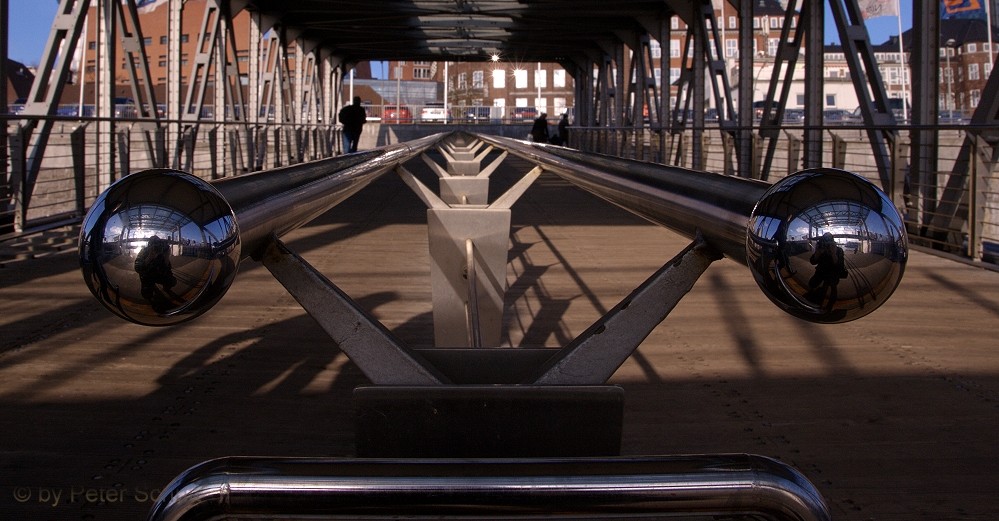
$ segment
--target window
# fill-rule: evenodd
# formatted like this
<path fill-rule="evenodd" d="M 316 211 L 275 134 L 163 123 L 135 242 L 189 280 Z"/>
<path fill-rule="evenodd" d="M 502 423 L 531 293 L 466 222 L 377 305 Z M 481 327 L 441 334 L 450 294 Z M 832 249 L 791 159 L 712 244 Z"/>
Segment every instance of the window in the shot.
<path fill-rule="evenodd" d="M 827 94 L 825 97 L 825 102 L 826 106 L 831 107 L 835 107 L 836 105 L 836 95 L 834 94 Z M 800 104 L 804 105 L 804 102 Z"/>
<path fill-rule="evenodd" d="M 773 29 L 779 29 L 782 24 L 782 19 L 778 17 L 771 17 L 770 20 L 770 28 Z"/>
<path fill-rule="evenodd" d="M 527 70 L 515 70 L 514 72 L 515 88 L 522 89 L 527 88 Z M 526 106 L 526 98 L 524 106 Z"/>
<path fill-rule="evenodd" d="M 534 76 L 534 81 L 535 87 L 542 88 L 547 88 L 547 71 L 543 69 L 536 69 Z"/>
<path fill-rule="evenodd" d="M 967 46 L 966 52 L 970 53 L 974 53 L 977 52 L 977 44 L 975 43 L 968 43 Z"/>
<path fill-rule="evenodd" d="M 414 67 L 413 71 L 413 75 L 414 79 L 418 79 L 425 80 L 432 78 L 431 69 L 426 67 Z"/>
<path fill-rule="evenodd" d="M 679 19 L 677 16 L 673 16 L 672 18 L 671 16 L 671 29 L 675 30 L 679 29 Z"/>
<path fill-rule="evenodd" d="M 887 70 L 888 74 L 888 83 L 891 85 L 895 85 L 899 84 L 899 71 L 897 67 L 892 67 Z"/>
<path fill-rule="evenodd" d="M 527 107 L 528 99 L 526 98 L 516 98 L 515 101 L 515 106 L 518 107 Z"/>
<path fill-rule="evenodd" d="M 143 40 L 143 44 L 144 46 L 148 46 L 152 45 L 152 37 L 144 37 Z"/>
<path fill-rule="evenodd" d="M 968 65 L 968 80 L 980 80 L 979 71 L 979 63 L 972 63 Z"/>
<path fill-rule="evenodd" d="M 163 45 L 167 44 L 168 40 L 168 37 L 164 35 L 165 36 L 160 36 L 159 41 L 160 44 Z"/>
<path fill-rule="evenodd" d="M 977 89 L 973 89 L 970 93 L 970 100 L 972 107 L 977 107 L 980 101 L 981 97 L 981 91 Z"/>
<path fill-rule="evenodd" d="M 457 84 L 458 88 L 462 89 L 467 88 L 467 73 L 460 73 L 457 77 Z"/>
<path fill-rule="evenodd" d="M 674 39 L 670 41 L 670 57 L 675 58 L 680 57 L 680 41 Z"/>
<path fill-rule="evenodd" d="M 539 113 L 548 112 L 547 105 L 547 98 L 535 98 L 535 105 L 536 109 Z"/>
<path fill-rule="evenodd" d="M 738 57 L 738 41 L 735 39 L 726 39 L 726 57 Z"/>
<path fill-rule="evenodd" d="M 500 89 L 505 88 L 505 71 L 498 69 L 492 71 L 493 81 L 493 88 L 497 88 Z"/>
<path fill-rule="evenodd" d="M 734 16 L 729 16 L 728 19 L 728 28 L 731 29 L 736 29 L 737 27 L 737 18 Z"/>
<path fill-rule="evenodd" d="M 669 80 L 671 84 L 676 82 L 680 79 L 681 73 L 681 69 L 679 68 L 670 68 L 670 76 Z"/>
<path fill-rule="evenodd" d="M 553 88 L 566 88 L 566 71 L 563 69 L 557 69 L 553 71 Z"/>
<path fill-rule="evenodd" d="M 483 71 L 473 71 L 472 76 L 472 88 L 480 89 L 484 87 L 484 75 Z"/>
<path fill-rule="evenodd" d="M 180 42 L 183 43 L 187 43 L 189 40 L 189 35 L 187 34 L 182 34 L 180 38 Z"/>
<path fill-rule="evenodd" d="M 769 38 L 767 44 L 767 54 L 770 56 L 776 56 L 780 40 L 777 38 Z"/>
<path fill-rule="evenodd" d="M 553 99 L 554 109 L 554 114 L 561 114 L 565 112 L 567 106 L 566 103 L 566 98 L 561 97 L 557 97 Z"/>
<path fill-rule="evenodd" d="M 661 58 L 662 52 L 660 43 L 656 40 L 652 39 L 654 40 L 650 40 L 650 53 L 653 59 L 657 59 Z"/>
<path fill-rule="evenodd" d="M 493 106 L 496 107 L 505 107 L 506 102 L 505 98 L 495 98 L 493 101 Z"/>

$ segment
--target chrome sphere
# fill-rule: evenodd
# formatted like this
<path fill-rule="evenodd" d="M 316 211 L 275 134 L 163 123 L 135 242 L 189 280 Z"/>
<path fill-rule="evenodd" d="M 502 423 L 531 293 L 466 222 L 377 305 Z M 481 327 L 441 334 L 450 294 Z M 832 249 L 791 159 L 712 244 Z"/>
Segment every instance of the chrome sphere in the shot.
<path fill-rule="evenodd" d="M 868 181 L 852 173 L 828 168 L 803 170 L 772 185 L 758 202 L 750 217 L 747 236 L 747 261 L 757 283 L 771 301 L 794 316 L 818 323 L 839 323 L 859 318 L 871 312 L 885 302 L 900 282 L 907 259 L 907 240 L 901 216 L 884 193 Z"/>
<path fill-rule="evenodd" d="M 235 216 L 229 205 L 213 186 L 197 177 L 176 170 L 154 169 L 132 174 L 116 182 L 97 198 L 82 225 L 79 248 L 81 267 L 85 281 L 96 298 L 112 312 L 135 323 L 155 326 L 175 324 L 196 317 L 214 305 L 226 292 L 236 273 L 240 257 L 240 242 Z"/>

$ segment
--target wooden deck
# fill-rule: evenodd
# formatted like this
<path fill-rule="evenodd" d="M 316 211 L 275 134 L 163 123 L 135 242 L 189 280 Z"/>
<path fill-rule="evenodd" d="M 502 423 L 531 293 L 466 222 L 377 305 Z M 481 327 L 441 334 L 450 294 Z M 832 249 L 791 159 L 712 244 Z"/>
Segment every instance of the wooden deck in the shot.
<path fill-rule="evenodd" d="M 747 269 L 727 260 L 716 262 L 684 300 L 610 381 L 625 388 L 624 454 L 749 452 L 778 458 L 798 468 L 819 487 L 836 520 L 999 520 L 999 274 L 914 250 L 902 282 L 891 301 L 868 317 L 842 325 L 815 325 L 792 318 L 771 305 L 755 285 Z M 215 309 L 195 321 L 166 329 L 131 325 L 109 314 L 91 297 L 78 271 L 72 229 L 41 244 L 1 244 L 0 293 L 0 511 L 7 520 L 132 520 L 144 517 L 156 492 L 184 469 L 204 460 L 225 455 L 350 456 L 353 449 L 351 390 L 366 380 L 261 265 L 245 261 L 232 289 Z M 605 204 L 546 173 L 514 207 L 505 334 L 510 346 L 561 346 L 584 329 L 690 241 Z M 428 345 L 432 334 L 425 208 L 396 176 L 386 176 L 318 220 L 286 237 L 286 242 L 411 345 Z M 496 177 L 500 185 L 529 167 L 511 160 Z"/>

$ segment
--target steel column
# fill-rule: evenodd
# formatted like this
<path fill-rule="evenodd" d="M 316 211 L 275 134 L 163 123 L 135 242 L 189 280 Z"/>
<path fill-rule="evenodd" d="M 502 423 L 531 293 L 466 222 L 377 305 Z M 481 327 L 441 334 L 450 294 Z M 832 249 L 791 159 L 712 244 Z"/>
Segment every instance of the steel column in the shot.
<path fill-rule="evenodd" d="M 919 176 L 909 181 L 918 183 L 918 193 L 910 193 L 910 202 L 907 206 L 908 222 L 917 223 L 924 232 L 932 219 L 937 205 L 938 140 L 939 130 L 930 127 L 938 122 L 940 67 L 939 51 L 940 47 L 939 23 L 940 7 L 937 2 L 913 2 L 913 44 L 910 62 L 912 70 L 913 127 L 910 132 L 912 148 L 909 176 Z"/>
<path fill-rule="evenodd" d="M 887 102 L 887 96 L 875 55 L 857 0 L 831 0 L 830 4 L 833 17 L 837 26 L 845 57 L 850 69 L 852 78 L 881 182 L 882 189 L 887 192 L 891 192 L 890 179 L 890 159 L 886 142 L 890 140 L 889 136 L 896 133 L 896 122 Z"/>

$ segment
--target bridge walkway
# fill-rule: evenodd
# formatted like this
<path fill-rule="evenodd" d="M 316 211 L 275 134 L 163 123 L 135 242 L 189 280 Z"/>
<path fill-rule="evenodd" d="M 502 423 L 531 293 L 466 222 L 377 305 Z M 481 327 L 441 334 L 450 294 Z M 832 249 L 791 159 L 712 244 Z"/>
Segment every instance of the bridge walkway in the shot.
<path fill-rule="evenodd" d="M 818 486 L 836 520 L 999 519 L 999 452 L 996 442 L 999 425 L 999 274 L 915 250 L 894 299 L 863 320 L 833 326 L 805 323 L 780 312 L 759 292 L 747 269 L 727 260 L 715 263 L 668 318 L 610 380 L 626 389 L 623 454 L 750 452 L 774 457 L 796 466 Z M 0 511 L 23 520 L 133 520 L 145 515 L 157 490 L 188 467 L 206 459 L 228 455 L 351 456 L 353 448 L 352 389 L 367 381 L 259 263 L 245 261 L 233 287 L 217 307 L 197 320 L 165 329 L 127 324 L 101 308 L 83 284 L 72 244 L 76 230 L 65 228 L 40 240 L 4 243 L 0 264 Z M 514 346 L 561 346 L 583 330 L 690 241 L 649 224 L 545 174 L 514 207 L 504 343 Z M 387 175 L 317 220 L 285 237 L 285 241 L 410 345 L 430 345 L 432 333 L 425 208 L 395 175 Z M 530 166 L 509 159 L 495 176 L 497 185 L 508 184 Z"/>

